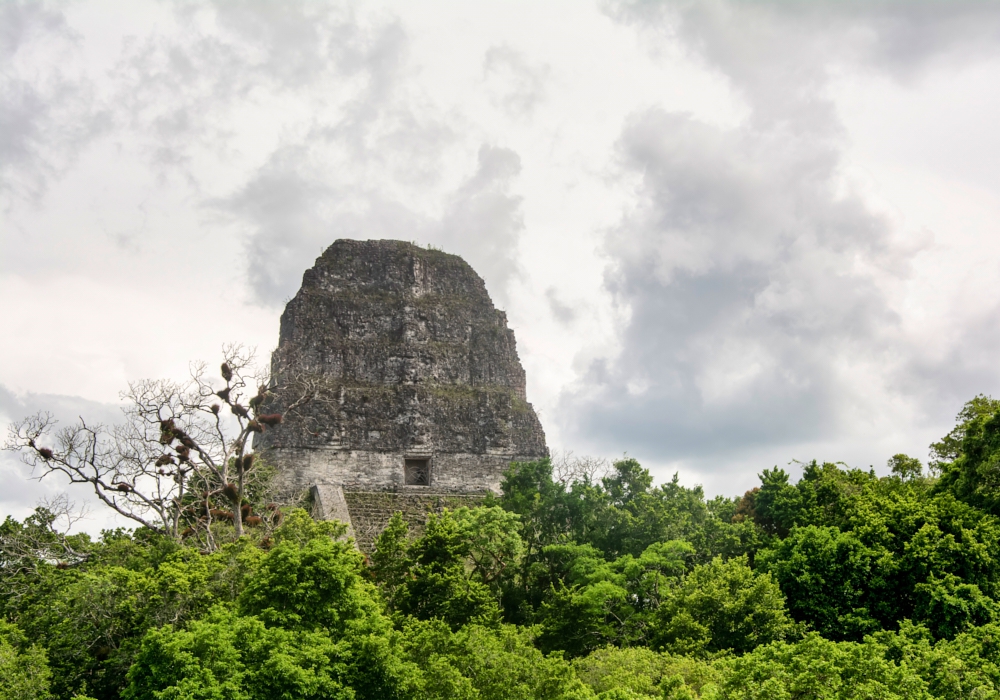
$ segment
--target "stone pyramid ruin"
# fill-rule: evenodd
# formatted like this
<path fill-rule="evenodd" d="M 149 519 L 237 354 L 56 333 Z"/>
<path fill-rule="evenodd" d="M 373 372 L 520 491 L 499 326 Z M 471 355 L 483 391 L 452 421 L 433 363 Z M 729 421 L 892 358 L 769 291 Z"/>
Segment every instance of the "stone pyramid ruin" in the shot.
<path fill-rule="evenodd" d="M 315 515 L 347 522 L 362 549 L 367 549 L 396 510 L 419 528 L 429 511 L 476 502 L 489 492 L 498 492 L 502 476 L 511 463 L 548 456 L 543 429 L 525 394 L 525 376 L 504 311 L 495 309 L 481 277 L 460 257 L 398 240 L 337 240 L 304 275 L 302 286 L 281 316 L 279 344 L 272 362 L 277 383 L 297 374 L 323 377 L 326 399 L 309 404 L 303 413 L 258 436 L 257 448 L 265 450 L 279 471 L 278 484 L 286 495 L 309 494 Z"/>

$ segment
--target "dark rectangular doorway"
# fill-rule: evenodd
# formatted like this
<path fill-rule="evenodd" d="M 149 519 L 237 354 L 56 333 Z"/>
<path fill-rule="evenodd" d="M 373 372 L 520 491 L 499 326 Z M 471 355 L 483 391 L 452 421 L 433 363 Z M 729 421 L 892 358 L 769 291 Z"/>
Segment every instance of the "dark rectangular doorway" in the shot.
<path fill-rule="evenodd" d="M 404 461 L 404 470 L 405 484 L 413 486 L 429 486 L 429 481 L 430 471 L 429 464 L 430 460 L 426 458 L 406 458 Z"/>

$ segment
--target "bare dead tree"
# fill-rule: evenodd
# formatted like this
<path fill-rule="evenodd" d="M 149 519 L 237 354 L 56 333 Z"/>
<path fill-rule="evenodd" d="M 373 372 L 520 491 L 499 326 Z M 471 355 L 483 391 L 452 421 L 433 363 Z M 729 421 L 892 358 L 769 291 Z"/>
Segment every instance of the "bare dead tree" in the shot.
<path fill-rule="evenodd" d="M 36 503 L 36 512 L 44 512 L 48 516 L 50 529 L 64 536 L 68 535 L 79 522 L 88 519 L 90 511 L 89 506 L 85 504 L 78 506 L 76 502 L 71 500 L 67 493 L 60 493 L 53 496 L 46 496 L 39 499 Z"/>
<path fill-rule="evenodd" d="M 553 468 L 553 480 L 567 486 L 573 482 L 580 482 L 595 483 L 610 472 L 611 466 L 607 459 L 588 456 L 577 456 L 571 451 L 554 454 L 551 460 Z"/>
<path fill-rule="evenodd" d="M 246 525 L 256 525 L 264 518 L 252 514 L 244 503 L 248 481 L 260 463 L 252 449 L 252 436 L 278 424 L 310 402 L 321 398 L 324 388 L 323 377 L 296 376 L 280 386 L 273 382 L 267 369 L 254 364 L 254 352 L 239 345 L 224 346 L 220 372 L 222 383 L 212 377 L 205 363 L 193 363 L 188 381 L 146 380 L 131 383 L 122 396 L 124 421 L 111 427 L 87 423 L 82 417 L 77 424 L 55 431 L 56 422 L 49 413 L 41 412 L 11 425 L 5 449 L 19 452 L 38 479 L 57 473 L 67 476 L 73 483 L 88 484 L 102 502 L 126 518 L 178 540 L 195 536 L 207 550 L 216 549 L 212 523 L 231 523 L 238 538 Z M 284 413 L 264 413 L 262 409 L 278 394 Z"/>

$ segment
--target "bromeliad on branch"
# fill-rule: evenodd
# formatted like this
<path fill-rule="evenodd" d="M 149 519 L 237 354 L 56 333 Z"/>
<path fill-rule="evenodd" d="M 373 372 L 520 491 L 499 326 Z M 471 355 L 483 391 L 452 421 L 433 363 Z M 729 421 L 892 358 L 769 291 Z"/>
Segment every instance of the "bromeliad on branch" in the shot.
<path fill-rule="evenodd" d="M 132 383 L 122 394 L 124 422 L 110 426 L 87 423 L 82 417 L 77 424 L 55 431 L 56 422 L 51 414 L 43 411 L 11 425 L 5 449 L 18 452 L 39 478 L 59 472 L 75 483 L 89 484 L 101 501 L 126 518 L 178 540 L 197 535 L 209 551 L 217 547 L 211 524 L 221 521 L 232 523 L 236 536 L 242 535 L 247 516 L 243 514 L 247 485 L 261 465 L 252 452 L 251 436 L 275 425 L 324 394 L 322 379 L 298 376 L 279 386 L 272 382 L 269 371 L 254 364 L 254 352 L 236 344 L 224 347 L 220 375 L 225 384 L 220 389 L 203 362 L 192 365 L 190 378 L 182 383 L 166 380 L 144 380 Z M 280 396 L 285 413 L 257 414 L 271 396 Z M 230 408 L 231 416 L 221 412 L 220 400 Z M 254 387 L 255 394 L 247 399 L 247 387 Z"/>

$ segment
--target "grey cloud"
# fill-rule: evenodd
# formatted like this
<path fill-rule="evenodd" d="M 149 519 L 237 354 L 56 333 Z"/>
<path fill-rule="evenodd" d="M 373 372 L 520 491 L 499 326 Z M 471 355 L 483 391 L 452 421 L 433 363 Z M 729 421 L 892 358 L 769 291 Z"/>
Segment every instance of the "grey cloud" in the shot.
<path fill-rule="evenodd" d="M 57 79 L 53 85 L 45 89 L 10 77 L 0 78 L 0 198 L 9 199 L 15 197 L 36 201 L 46 192 L 50 182 L 60 177 L 72 166 L 81 150 L 93 139 L 106 132 L 110 124 L 108 113 L 96 106 L 89 86 Z"/>
<path fill-rule="evenodd" d="M 1000 4 L 970 0 L 939 2 L 932 0 L 818 0 L 806 3 L 792 3 L 776 0 L 748 3 L 731 0 L 669 0 L 665 2 L 623 0 L 606 2 L 604 8 L 614 18 L 652 34 L 651 47 L 658 51 L 664 39 L 680 46 L 725 74 L 747 99 L 754 112 L 753 118 L 769 123 L 783 121 L 799 128 L 836 131 L 839 126 L 833 107 L 822 91 L 836 66 L 853 65 L 880 70 L 900 80 L 916 80 L 926 69 L 944 62 L 965 61 L 994 51 L 1000 42 Z"/>
<path fill-rule="evenodd" d="M 40 411 L 48 411 L 58 420 L 63 423 L 75 422 L 81 416 L 90 422 L 108 425 L 118 422 L 123 418 L 120 407 L 73 396 L 34 393 L 16 394 L 0 383 L 0 422 L 6 427 L 9 423 Z"/>
<path fill-rule="evenodd" d="M 424 190 L 438 180 L 442 158 L 457 137 L 447 122 L 409 86 L 408 37 L 398 21 L 380 16 L 370 21 L 346 6 L 299 2 L 276 9 L 270 2 L 182 4 L 179 12 L 189 31 L 182 36 L 154 37 L 133 48 L 122 64 L 129 113 L 163 175 L 179 172 L 198 184 L 192 158 L 201 147 L 223 154 L 234 147 L 226 115 L 257 109 L 257 96 L 289 99 L 311 114 L 288 117 L 281 140 L 261 167 L 249 173 L 231 196 L 204 201 L 209 211 L 223 212 L 248 226 L 249 275 L 256 301 L 267 304 L 280 303 L 296 291 L 301 273 L 324 246 L 339 237 L 377 237 L 386 235 L 427 240 L 425 219 L 399 203 L 397 187 Z M 201 31 L 198 19 L 205 12 L 213 15 L 217 32 Z"/>
<path fill-rule="evenodd" d="M 502 299 L 507 281 L 519 272 L 516 255 L 518 239 L 523 229 L 520 198 L 509 193 L 510 184 L 520 171 L 520 159 L 512 150 L 484 145 L 478 152 L 476 170 L 456 190 L 442 197 L 443 212 L 440 218 L 427 217 L 376 190 L 324 183 L 323 176 L 303 166 L 303 148 L 291 146 L 279 152 L 235 195 L 214 205 L 247 222 L 251 228 L 248 239 L 250 283 L 258 301 L 265 304 L 282 304 L 297 291 L 302 273 L 322 250 L 337 238 L 391 238 L 433 243 L 465 257 L 486 279 L 492 292 Z"/>
<path fill-rule="evenodd" d="M 329 187 L 299 171 L 304 148 L 285 148 L 272 155 L 271 159 L 235 196 L 217 204 L 250 223 L 254 228 L 248 240 L 249 280 L 257 299 L 265 303 L 282 303 L 296 292 L 295 284 L 310 259 L 318 254 L 328 227 L 321 214 L 322 207 L 334 194 Z"/>
<path fill-rule="evenodd" d="M 219 183 L 204 181 L 213 164 L 243 180 L 225 196 L 201 197 L 205 215 L 246 227 L 248 276 L 257 302 L 279 304 L 297 290 L 300 275 L 322 248 L 338 237 L 392 237 L 438 244 L 471 258 L 499 294 L 517 269 L 515 248 L 523 227 L 519 198 L 508 191 L 521 166 L 516 154 L 503 148 L 483 147 L 473 162 L 471 175 L 457 186 L 441 187 L 444 160 L 469 154 L 450 111 L 439 109 L 408 79 L 416 69 L 408 55 L 409 38 L 398 20 L 379 14 L 362 14 L 347 4 L 300 2 L 282 4 L 281 10 L 266 2 L 173 3 L 180 31 L 153 31 L 126 41 L 109 79 L 115 134 L 121 147 L 137 151 L 162 181 L 177 178 L 188 187 L 194 202 Z M 63 92 L 41 92 L 39 84 L 9 81 L 0 115 L 0 156 L 23 174 L 22 160 L 36 155 L 60 130 L 81 122 L 59 100 L 81 101 L 85 85 L 64 85 Z M 257 144 L 246 150 L 246 115 L 286 98 L 292 106 L 277 128 L 265 130 L 280 137 L 259 167 L 242 172 L 230 166 L 232 156 L 253 158 Z M 24 11 L 5 27 L 39 25 L 61 33 L 65 26 L 58 17 Z M 6 31 L 4 46 L 18 47 L 27 35 L 37 47 L 41 30 Z"/>
<path fill-rule="evenodd" d="M 545 97 L 545 89 L 549 71 L 548 67 L 543 65 L 532 66 L 523 54 L 506 45 L 492 47 L 485 52 L 483 63 L 483 73 L 494 104 L 510 116 L 517 117 L 529 117 Z"/>
<path fill-rule="evenodd" d="M 973 330 L 968 343 L 954 343 L 949 357 L 934 356 L 908 338 L 886 291 L 906 279 L 919 246 L 899 244 L 889 223 L 871 212 L 857 193 L 841 191 L 842 126 L 826 90 L 832 72 L 844 66 L 884 72 L 899 80 L 913 80 L 931 66 L 996 50 L 1000 6 L 986 3 L 822 2 L 806 3 L 679 0 L 665 3 L 617 2 L 605 5 L 612 17 L 637 27 L 654 53 L 666 46 L 679 47 L 723 73 L 751 108 L 745 124 L 728 132 L 699 123 L 689 116 L 649 109 L 624 127 L 618 149 L 624 176 L 640 179 L 636 205 L 606 236 L 605 251 L 610 263 L 604 284 L 624 313 L 619 355 L 595 360 L 578 384 L 563 393 L 561 406 L 568 433 L 604 451 L 634 450 L 661 462 L 679 460 L 705 468 L 709 459 L 811 444 L 832 444 L 872 423 L 878 401 L 903 403 L 931 423 L 998 378 L 981 360 L 1000 346 L 1000 339 Z"/>
<path fill-rule="evenodd" d="M 7 167 L 23 163 L 29 159 L 36 147 L 39 137 L 39 126 L 37 118 L 44 110 L 45 104 L 41 96 L 25 81 L 5 81 L 2 90 L 3 106 L 0 111 L 0 161 Z"/>
<path fill-rule="evenodd" d="M 151 36 L 127 48 L 116 71 L 120 84 L 118 99 L 133 131 L 142 139 L 153 163 L 159 165 L 165 175 L 175 172 L 188 176 L 194 151 L 200 147 L 223 155 L 236 146 L 230 123 L 234 114 L 259 109 L 258 98 L 289 98 L 316 113 L 310 139 L 332 135 L 360 154 L 372 145 L 365 141 L 374 133 L 393 132 L 386 125 L 387 116 L 397 105 L 392 101 L 401 82 L 407 38 L 396 20 L 362 21 L 352 9 L 329 3 L 293 2 L 279 6 L 265 2 L 179 3 L 177 15 L 185 30 L 179 34 Z M 213 16 L 213 30 L 205 30 L 200 20 L 207 13 Z M 408 115 L 392 115 L 398 122 L 405 122 Z M 330 112 L 338 112 L 333 122 L 326 121 Z"/>
<path fill-rule="evenodd" d="M 385 168 L 395 181 L 409 184 L 434 182 L 437 178 L 442 154 L 456 139 L 456 134 L 447 121 L 420 95 L 412 91 L 408 79 L 413 71 L 408 61 L 409 38 L 399 21 L 389 21 L 370 28 L 356 28 L 350 49 L 339 56 L 341 75 L 358 81 L 356 93 L 344 102 L 337 119 L 316 122 L 310 137 L 345 151 L 359 171 L 368 168 Z"/>
<path fill-rule="evenodd" d="M 895 391 L 915 398 L 922 413 L 923 421 L 933 425 L 949 425 L 960 406 L 977 394 L 984 393 L 1000 397 L 1000 369 L 995 361 L 1000 351 L 1000 303 L 993 303 L 971 318 L 964 319 L 961 325 L 950 330 L 947 344 L 943 347 L 911 347 L 890 377 Z"/>
<path fill-rule="evenodd" d="M 552 314 L 560 323 L 569 324 L 576 320 L 578 314 L 575 308 L 565 303 L 560 299 L 556 290 L 554 287 L 549 287 L 546 291 L 545 296 Z"/>
<path fill-rule="evenodd" d="M 765 133 L 750 127 L 728 132 L 696 122 L 688 116 L 650 110 L 635 117 L 624 129 L 619 145 L 623 170 L 641 176 L 638 207 L 607 235 L 606 252 L 612 263 L 604 283 L 629 317 L 621 332 L 621 355 L 596 361 L 577 385 L 565 393 L 560 406 L 571 434 L 606 451 L 632 450 L 664 460 L 728 453 L 758 445 L 828 438 L 844 428 L 855 398 L 837 363 L 876 363 L 890 367 L 900 323 L 881 290 L 880 281 L 905 277 L 909 252 L 892 246 L 889 227 L 855 196 L 836 193 L 836 154 L 821 142 L 780 129 Z"/>
<path fill-rule="evenodd" d="M 61 13 L 51 9 L 43 3 L 11 0 L 0 6 L 0 56 L 7 62 L 11 60 L 17 52 L 26 42 L 49 33 L 63 33 L 67 31 L 65 20 Z"/>
<path fill-rule="evenodd" d="M 81 525 L 85 529 L 96 533 L 100 528 L 111 524 L 110 517 L 101 504 L 84 486 L 72 485 L 63 477 L 52 475 L 40 481 L 33 478 L 29 467 L 21 462 L 14 452 L 0 451 L 0 481 L 4 486 L 0 499 L 0 520 L 9 515 L 22 518 L 29 514 L 42 498 L 50 498 L 61 492 L 65 492 L 81 506 L 87 505 L 94 515 Z M 63 425 L 72 424 L 81 416 L 91 424 L 100 423 L 106 425 L 114 424 L 122 419 L 120 407 L 71 396 L 29 393 L 19 396 L 0 384 L 0 424 L 4 429 L 4 442 L 6 437 L 6 428 L 10 423 L 40 411 L 49 411 Z"/>
<path fill-rule="evenodd" d="M 74 161 L 81 148 L 107 128 L 107 114 L 99 108 L 89 81 L 79 77 L 71 77 L 62 65 L 76 55 L 76 42 L 62 15 L 40 3 L 7 2 L 0 5 L 0 52 L 5 68 L 0 74 L 0 195 L 9 206 L 12 198 L 36 199 L 44 193 L 50 180 L 61 175 Z M 27 50 L 46 58 L 40 62 L 22 57 Z"/>
<path fill-rule="evenodd" d="M 517 153 L 507 148 L 484 145 L 478 151 L 478 168 L 469 180 L 452 196 L 450 205 L 434 236 L 448 251 L 460 254 L 485 278 L 494 298 L 504 302 L 507 283 L 520 273 L 517 257 L 518 241 L 525 227 L 521 210 L 522 197 L 510 193 L 511 182 L 521 172 L 521 160 Z"/>
<path fill-rule="evenodd" d="M 217 201 L 214 205 L 247 224 L 250 229 L 247 237 L 249 282 L 257 302 L 266 305 L 283 304 L 297 292 L 303 273 L 329 244 L 340 238 L 393 238 L 407 240 L 426 240 L 430 222 L 402 205 L 363 188 L 325 183 L 321 176 L 302 166 L 303 148 L 288 147 L 273 155 L 270 161 L 238 192 L 228 199 Z"/>
<path fill-rule="evenodd" d="M 977 0 L 959 0 L 943 3 L 932 0 L 882 0 L 878 2 L 855 1 L 846 3 L 829 0 L 818 7 L 814 21 L 821 26 L 829 26 L 831 19 L 841 24 L 854 39 L 859 61 L 875 66 L 902 80 L 914 79 L 927 69 L 942 63 L 966 62 L 993 53 L 1000 41 L 1000 7 L 996 3 Z"/>
<path fill-rule="evenodd" d="M 357 51 L 356 42 L 358 30 L 356 19 L 351 11 L 328 3 L 319 4 L 301 1 L 278 4 L 263 1 L 211 2 L 222 40 L 230 49 L 243 48 L 241 59 L 246 68 L 252 68 L 256 76 L 252 78 L 244 72 L 240 78 L 258 80 L 265 77 L 284 87 L 292 89 L 314 81 L 330 68 L 331 58 L 338 64 Z"/>

